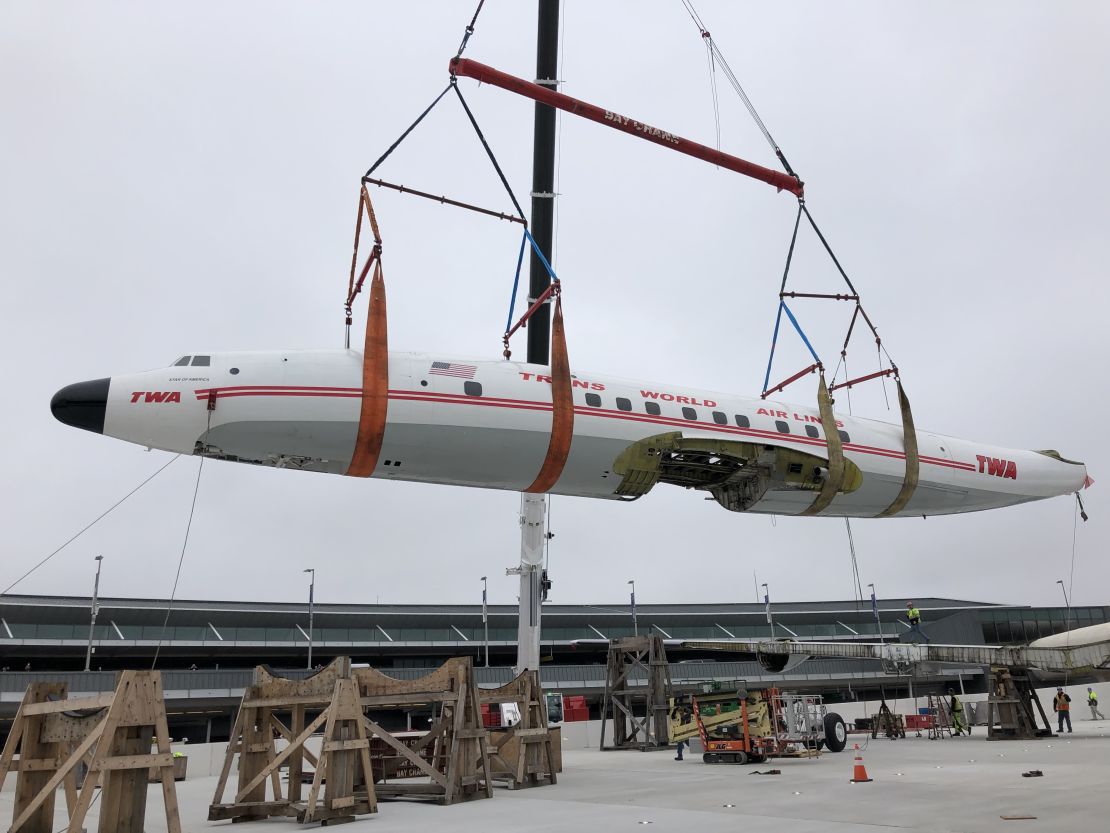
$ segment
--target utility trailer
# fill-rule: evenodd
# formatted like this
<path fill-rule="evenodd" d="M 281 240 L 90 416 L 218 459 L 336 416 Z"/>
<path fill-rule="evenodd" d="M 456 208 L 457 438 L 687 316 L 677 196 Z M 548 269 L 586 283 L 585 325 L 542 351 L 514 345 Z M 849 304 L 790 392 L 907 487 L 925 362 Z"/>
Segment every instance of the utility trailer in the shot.
<path fill-rule="evenodd" d="M 841 752 L 847 744 L 847 729 L 840 715 L 827 711 L 821 696 L 790 693 L 774 688 L 751 692 L 741 685 L 734 690 L 719 690 L 675 697 L 670 700 L 670 727 L 672 743 L 688 741 L 696 735 L 701 739 L 704 748 L 703 759 L 704 763 L 759 763 L 771 758 L 819 754 L 822 749 L 832 752 Z"/>

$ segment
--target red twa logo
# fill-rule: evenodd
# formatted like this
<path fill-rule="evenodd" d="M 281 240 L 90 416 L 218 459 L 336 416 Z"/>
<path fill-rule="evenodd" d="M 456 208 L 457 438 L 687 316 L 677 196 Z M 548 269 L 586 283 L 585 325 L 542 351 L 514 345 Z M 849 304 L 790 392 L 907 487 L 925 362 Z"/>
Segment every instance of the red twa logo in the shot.
<path fill-rule="evenodd" d="M 137 391 L 132 393 L 131 402 L 133 404 L 140 402 L 151 403 L 181 403 L 180 392 L 176 391 L 169 392 L 161 391 Z"/>
<path fill-rule="evenodd" d="M 1016 463 L 1008 460 L 988 457 L 981 455 L 975 455 L 979 465 L 978 469 L 979 473 L 986 473 L 991 475 L 1017 480 L 1017 474 Z"/>

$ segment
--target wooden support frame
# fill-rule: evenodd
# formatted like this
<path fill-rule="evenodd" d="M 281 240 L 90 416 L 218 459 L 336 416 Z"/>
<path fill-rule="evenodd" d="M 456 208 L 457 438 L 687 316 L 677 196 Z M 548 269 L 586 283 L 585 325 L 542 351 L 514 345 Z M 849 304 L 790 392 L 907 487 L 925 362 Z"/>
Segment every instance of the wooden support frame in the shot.
<path fill-rule="evenodd" d="M 538 671 L 532 670 L 523 672 L 504 686 L 494 689 L 479 689 L 480 704 L 498 705 L 511 702 L 517 706 L 521 719 L 515 726 L 490 730 L 490 762 L 492 779 L 506 783 L 510 789 L 556 784 L 561 760 L 561 750 L 554 749 L 552 733 L 548 726 L 547 709 Z"/>
<path fill-rule="evenodd" d="M 660 636 L 652 634 L 611 640 L 607 661 L 606 685 L 602 705 L 601 750 L 637 749 L 644 751 L 670 746 L 668 704 L 673 692 L 664 644 Z M 612 744 L 606 744 L 607 731 L 612 728 Z M 638 684 L 632 680 L 637 671 L 644 681 Z"/>
<path fill-rule="evenodd" d="M 245 821 L 290 815 L 302 823 L 338 824 L 355 820 L 356 816 L 377 811 L 364 717 L 349 658 L 340 657 L 308 679 L 296 680 L 278 677 L 263 666 L 256 668 L 253 684 L 245 691 L 209 812 L 209 820 Z M 236 754 L 239 758 L 238 782 L 233 802 L 222 803 Z M 319 756 L 305 748 L 306 741 L 323 727 Z M 306 799 L 301 798 L 306 761 L 313 767 L 311 784 Z M 287 793 L 282 794 L 280 769 L 288 765 Z M 287 711 L 292 715 L 287 727 L 277 714 Z M 315 717 L 306 723 L 306 710 L 319 710 Z M 279 751 L 276 743 L 280 738 L 287 744 Z"/>
<path fill-rule="evenodd" d="M 80 831 L 99 787 L 100 808 L 98 829 L 118 833 L 141 833 L 144 829 L 149 774 L 153 770 L 161 781 L 168 833 L 181 832 L 161 675 L 158 671 L 122 671 L 113 694 L 68 699 L 64 683 L 32 683 L 26 691 L 0 758 L 0 788 L 10 770 L 17 771 L 16 796 L 10 833 L 53 833 L 56 788 L 64 784 L 69 820 L 68 833 Z M 76 784 L 79 765 L 88 767 L 82 785 Z M 81 709 L 95 709 L 90 714 L 79 714 Z M 158 751 L 151 753 L 152 740 Z"/>
<path fill-rule="evenodd" d="M 210 821 L 229 819 L 244 821 L 280 816 L 294 816 L 302 823 L 338 824 L 377 810 L 378 796 L 427 797 L 445 804 L 492 795 L 487 736 L 483 728 L 470 658 L 454 658 L 427 676 L 414 680 L 399 680 L 366 668 L 352 669 L 349 657 L 340 657 L 314 675 L 304 680 L 281 678 L 260 665 L 242 701 L 208 816 Z M 437 716 L 432 728 L 410 746 L 366 713 L 423 704 L 431 705 Z M 239 760 L 237 788 L 232 801 L 223 802 L 236 756 Z M 306 741 L 322 732 L 319 756 L 306 748 Z M 282 794 L 280 769 L 288 765 L 288 789 Z M 306 795 L 302 797 L 306 778 L 311 776 Z M 289 713 L 288 726 L 280 717 Z"/>
<path fill-rule="evenodd" d="M 410 748 L 373 720 L 364 718 L 370 732 L 396 754 L 375 759 L 376 789 L 379 796 L 426 797 L 445 805 L 472 799 L 493 797 L 489 749 L 489 734 L 482 725 L 478 688 L 474 677 L 471 657 L 455 657 L 425 676 L 412 680 L 399 680 L 369 668 L 355 668 L 363 709 L 376 710 L 424 704 L 432 706 L 437 717 L 427 734 Z M 427 782 L 415 783 L 409 777 L 391 781 L 391 773 L 403 766 L 429 778 Z"/>
<path fill-rule="evenodd" d="M 1030 678 L 1028 670 L 1023 668 L 991 667 L 992 678 L 987 701 L 987 740 L 1029 740 L 1053 736 L 1053 731 Z M 1044 728 L 1038 727 L 1038 715 Z"/>

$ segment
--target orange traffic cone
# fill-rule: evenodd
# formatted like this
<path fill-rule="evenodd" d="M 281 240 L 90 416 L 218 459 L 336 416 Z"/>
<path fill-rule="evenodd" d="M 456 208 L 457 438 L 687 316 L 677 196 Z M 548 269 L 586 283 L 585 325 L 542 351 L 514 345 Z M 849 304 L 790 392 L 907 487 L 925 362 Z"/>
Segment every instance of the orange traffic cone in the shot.
<path fill-rule="evenodd" d="M 860 752 L 860 748 L 858 744 L 854 744 L 855 757 L 854 762 L 854 773 L 850 783 L 861 783 L 870 782 L 873 780 L 868 775 Z"/>

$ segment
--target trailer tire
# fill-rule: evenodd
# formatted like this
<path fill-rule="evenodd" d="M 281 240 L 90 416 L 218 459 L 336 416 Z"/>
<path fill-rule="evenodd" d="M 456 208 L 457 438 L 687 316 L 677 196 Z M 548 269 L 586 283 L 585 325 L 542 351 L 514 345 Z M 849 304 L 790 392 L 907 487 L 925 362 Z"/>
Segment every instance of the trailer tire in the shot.
<path fill-rule="evenodd" d="M 838 713 L 828 713 L 824 719 L 824 726 L 825 734 L 824 743 L 829 752 L 841 752 L 847 745 L 847 729 L 844 721 Z"/>

